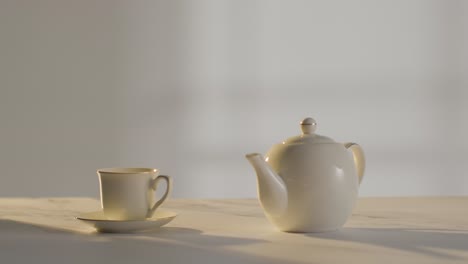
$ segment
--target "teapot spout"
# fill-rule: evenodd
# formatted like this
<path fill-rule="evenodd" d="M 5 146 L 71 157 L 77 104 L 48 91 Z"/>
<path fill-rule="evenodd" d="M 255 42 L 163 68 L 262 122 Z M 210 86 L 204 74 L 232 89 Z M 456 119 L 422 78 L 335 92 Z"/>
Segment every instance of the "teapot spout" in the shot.
<path fill-rule="evenodd" d="M 263 207 L 268 214 L 274 216 L 279 216 L 283 214 L 286 210 L 288 202 L 288 198 L 287 191 L 286 187 L 282 179 L 270 166 L 265 160 L 261 154 L 257 153 L 246 154 L 246 157 L 255 169 L 257 175 L 258 183 L 258 187 L 259 199 Z"/>

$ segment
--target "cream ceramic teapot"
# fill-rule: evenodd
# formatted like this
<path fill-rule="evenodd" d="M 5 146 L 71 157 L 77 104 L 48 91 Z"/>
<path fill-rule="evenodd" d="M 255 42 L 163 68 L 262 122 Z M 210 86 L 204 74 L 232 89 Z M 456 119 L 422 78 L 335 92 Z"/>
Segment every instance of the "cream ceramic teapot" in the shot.
<path fill-rule="evenodd" d="M 246 157 L 255 169 L 257 175 L 259 199 L 268 219 L 282 231 L 293 232 L 322 232 L 335 230 L 341 227 L 350 216 L 358 195 L 358 188 L 364 174 L 365 162 L 363 150 L 357 143 L 338 143 L 327 137 L 315 134 L 317 124 L 313 118 L 306 118 L 301 123 L 302 135 L 292 137 L 281 143 L 275 145 L 267 152 L 265 159 L 261 154 L 255 153 L 247 154 Z"/>

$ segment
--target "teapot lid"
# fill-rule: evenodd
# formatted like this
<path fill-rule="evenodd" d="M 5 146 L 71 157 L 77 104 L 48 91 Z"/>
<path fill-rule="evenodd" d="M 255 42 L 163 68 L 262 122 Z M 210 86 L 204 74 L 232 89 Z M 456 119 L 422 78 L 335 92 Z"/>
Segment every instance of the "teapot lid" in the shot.
<path fill-rule="evenodd" d="M 300 126 L 301 124 L 302 135 L 300 135 L 289 138 L 282 143 L 285 144 L 308 144 L 329 143 L 334 143 L 336 142 L 332 139 L 328 137 L 320 135 L 315 133 L 317 126 L 317 122 L 312 118 L 308 117 L 301 121 Z"/>

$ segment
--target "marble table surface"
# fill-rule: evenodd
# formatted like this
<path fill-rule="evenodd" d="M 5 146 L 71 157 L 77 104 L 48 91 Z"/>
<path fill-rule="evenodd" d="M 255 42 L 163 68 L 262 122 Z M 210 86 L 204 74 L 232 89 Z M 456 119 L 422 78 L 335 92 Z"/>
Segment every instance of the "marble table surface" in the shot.
<path fill-rule="evenodd" d="M 468 197 L 426 197 L 422 198 L 360 198 L 352 216 L 341 230 L 329 233 L 301 234 L 284 233 L 276 230 L 267 221 L 256 199 L 221 200 L 170 200 L 162 207 L 180 213 L 175 220 L 159 230 L 132 234 L 98 234 L 90 227 L 73 218 L 81 213 L 100 209 L 99 200 L 88 198 L 0 198 L 0 263 L 282 263 L 464 263 L 468 263 Z"/>

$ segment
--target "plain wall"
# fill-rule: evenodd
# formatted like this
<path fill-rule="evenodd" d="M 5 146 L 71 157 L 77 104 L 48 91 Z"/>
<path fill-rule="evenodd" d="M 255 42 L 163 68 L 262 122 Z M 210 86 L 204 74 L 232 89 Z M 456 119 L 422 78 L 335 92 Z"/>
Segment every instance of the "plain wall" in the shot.
<path fill-rule="evenodd" d="M 360 192 L 362 196 L 468 195 L 468 182 L 465 167 L 468 147 L 467 67 L 468 53 L 468 4 L 464 1 L 424 0 L 370 1 L 248 1 L 222 0 L 182 1 L 0 0 L 0 196 L 98 196 L 97 168 L 117 166 L 144 166 L 160 168 L 162 173 L 174 176 L 174 197 L 256 197 L 256 177 L 243 155 L 250 152 L 266 152 L 270 146 L 300 132 L 299 120 L 310 115 L 318 121 L 317 133 L 329 136 L 340 142 L 354 141 L 362 145 L 367 155 L 367 170 Z"/>

